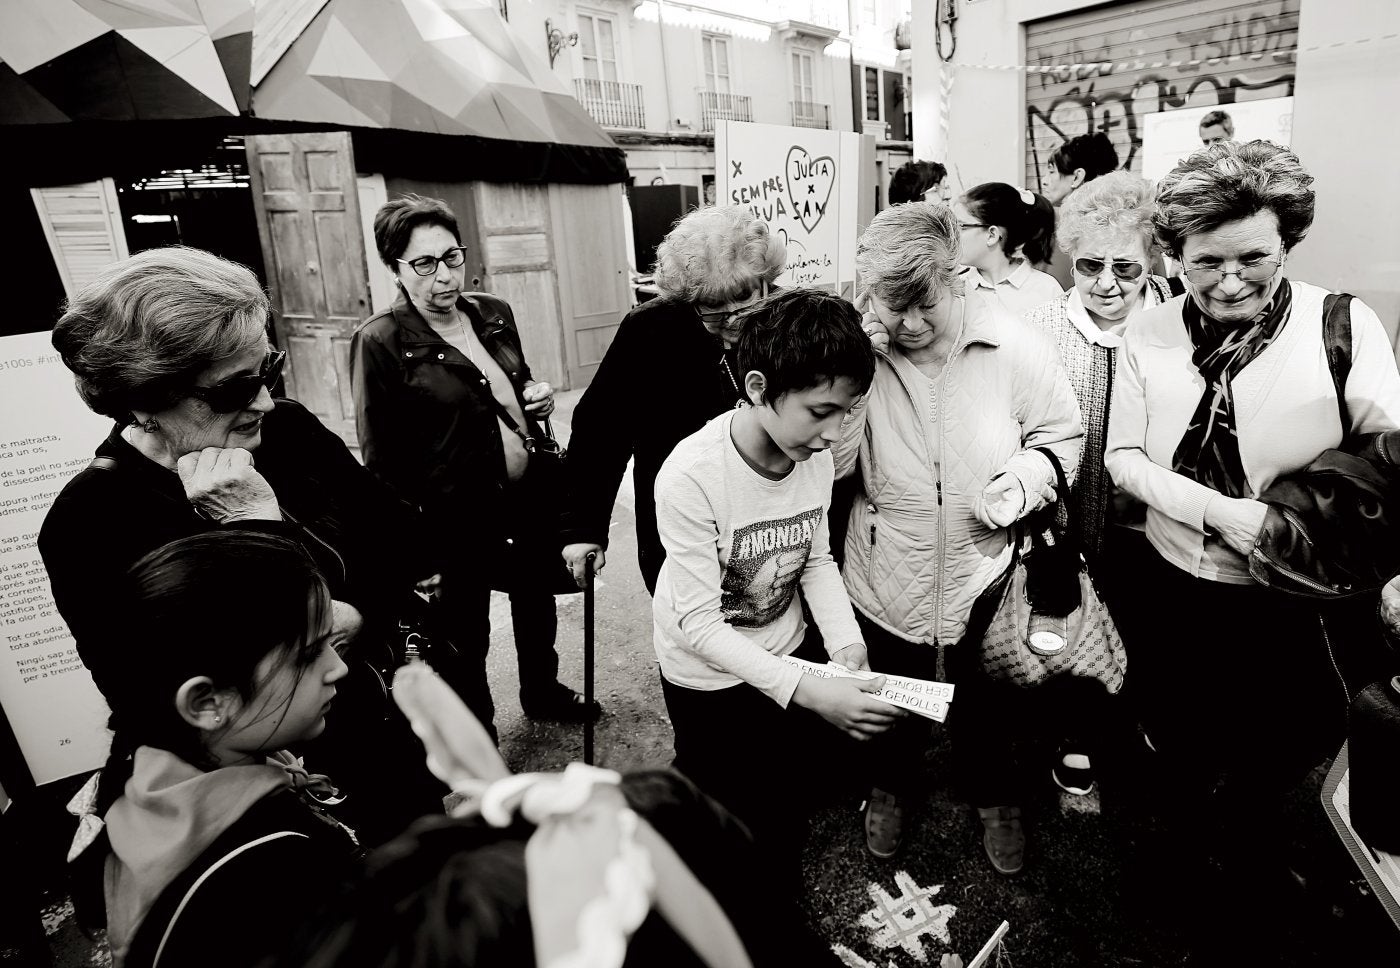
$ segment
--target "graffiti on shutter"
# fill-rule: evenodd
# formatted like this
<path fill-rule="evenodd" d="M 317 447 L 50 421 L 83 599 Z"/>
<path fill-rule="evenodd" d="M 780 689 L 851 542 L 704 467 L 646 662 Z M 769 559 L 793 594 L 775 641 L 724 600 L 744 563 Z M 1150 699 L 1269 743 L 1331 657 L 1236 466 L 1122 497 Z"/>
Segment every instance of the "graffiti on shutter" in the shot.
<path fill-rule="evenodd" d="M 1140 172 L 1144 115 L 1185 107 L 1199 107 L 1294 95 L 1300 0 L 1151 0 L 1141 3 L 1126 3 L 1027 24 L 1027 66 L 1046 69 L 1026 72 L 1027 139 L 1026 184 L 1040 190 L 1047 159 L 1063 141 L 1082 134 L 1103 130 L 1113 142 L 1123 167 Z"/>

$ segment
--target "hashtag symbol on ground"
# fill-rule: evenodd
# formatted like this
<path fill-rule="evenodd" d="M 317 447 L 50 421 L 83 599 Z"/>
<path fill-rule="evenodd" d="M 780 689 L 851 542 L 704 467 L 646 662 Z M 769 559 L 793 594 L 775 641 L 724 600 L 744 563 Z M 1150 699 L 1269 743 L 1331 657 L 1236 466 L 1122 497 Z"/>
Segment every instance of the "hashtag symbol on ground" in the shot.
<path fill-rule="evenodd" d="M 860 924 L 872 931 L 872 941 L 881 948 L 901 947 L 920 962 L 927 962 L 927 955 L 921 939 L 925 936 L 934 938 L 948 946 L 951 942 L 947 923 L 956 912 L 956 906 L 948 904 L 936 905 L 932 900 L 941 890 L 942 885 L 921 888 L 906 871 L 897 871 L 894 882 L 902 894 L 895 898 L 880 884 L 872 883 L 867 887 L 876 907 L 861 915 Z"/>

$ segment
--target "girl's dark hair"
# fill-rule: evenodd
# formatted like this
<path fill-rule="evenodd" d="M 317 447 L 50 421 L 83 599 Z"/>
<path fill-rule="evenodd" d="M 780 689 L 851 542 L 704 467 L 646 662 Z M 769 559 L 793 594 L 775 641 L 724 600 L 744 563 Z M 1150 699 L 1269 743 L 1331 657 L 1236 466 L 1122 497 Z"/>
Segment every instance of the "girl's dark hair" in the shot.
<path fill-rule="evenodd" d="M 390 201 L 381 206 L 374 218 L 373 228 L 378 254 L 388 269 L 396 274 L 398 267 L 396 260 L 406 251 L 412 232 L 421 225 L 438 225 L 447 229 L 460 246 L 461 236 L 455 215 L 445 201 L 410 193 Z"/>
<path fill-rule="evenodd" d="M 193 677 L 208 676 L 217 688 L 234 688 L 246 703 L 263 683 L 255 681 L 256 667 L 269 653 L 278 656 L 277 671 L 288 666 L 302 670 L 317 658 L 306 649 L 308 632 L 322 624 L 331 607 L 330 591 L 315 564 L 297 542 L 260 532 L 228 529 L 180 538 L 140 558 L 119 581 L 114 599 L 122 603 L 108 621 L 109 647 L 91 654 L 111 656 L 102 672 L 111 713 L 112 746 L 99 791 L 99 816 L 120 794 L 131 773 L 131 756 L 140 745 L 167 750 L 197 766 L 208 766 L 201 733 L 179 716 L 174 700 L 180 685 Z"/>
<path fill-rule="evenodd" d="M 788 289 L 759 301 L 744 311 L 741 331 L 736 347 L 736 359 L 740 372 L 761 371 L 766 378 L 764 401 L 771 406 L 785 393 L 824 385 L 846 376 L 864 393 L 872 382 L 875 369 L 875 356 L 868 336 L 862 331 L 860 312 L 839 296 L 813 289 Z"/>
<path fill-rule="evenodd" d="M 1054 236 L 1055 216 L 1053 205 L 1042 196 L 1002 183 L 984 183 L 969 190 L 963 197 L 962 203 L 977 221 L 986 225 L 1001 227 L 1005 233 L 1002 242 L 1003 252 L 1010 258 L 1020 247 L 1025 258 L 1033 264 L 1048 261 Z"/>
<path fill-rule="evenodd" d="M 1058 170 L 1065 175 L 1072 174 L 1077 168 L 1085 171 L 1085 183 L 1120 167 L 1117 152 L 1108 136 L 1100 131 L 1071 138 L 1060 145 L 1049 158 Z"/>

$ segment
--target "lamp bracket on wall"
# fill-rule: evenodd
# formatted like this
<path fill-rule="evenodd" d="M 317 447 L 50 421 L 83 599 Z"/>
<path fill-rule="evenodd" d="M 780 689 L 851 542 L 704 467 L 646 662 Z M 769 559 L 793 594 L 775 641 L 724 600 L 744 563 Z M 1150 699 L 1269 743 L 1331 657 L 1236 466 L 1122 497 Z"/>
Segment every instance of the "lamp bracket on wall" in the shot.
<path fill-rule="evenodd" d="M 551 69 L 559 53 L 566 46 L 577 46 L 579 36 L 577 32 L 567 34 L 552 25 L 552 20 L 547 18 L 544 25 L 546 31 L 550 63 Z"/>

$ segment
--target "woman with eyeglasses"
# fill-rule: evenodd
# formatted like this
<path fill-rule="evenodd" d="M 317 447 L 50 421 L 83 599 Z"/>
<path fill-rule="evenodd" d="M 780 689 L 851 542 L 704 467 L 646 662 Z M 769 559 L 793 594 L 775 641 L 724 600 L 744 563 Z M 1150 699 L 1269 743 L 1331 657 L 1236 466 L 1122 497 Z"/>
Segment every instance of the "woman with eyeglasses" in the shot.
<path fill-rule="evenodd" d="M 438 581 L 423 586 L 437 594 L 446 630 L 465 667 L 448 681 L 490 730 L 495 712 L 485 673 L 490 634 L 490 592 L 493 587 L 509 592 L 523 712 L 530 718 L 574 722 L 597 717 L 601 708 L 558 680 L 556 585 L 568 581 L 558 563 L 558 517 L 564 497 L 537 448 L 553 443 L 546 419 L 554 410 L 553 387 L 532 378 L 510 304 L 497 296 L 465 289 L 465 252 L 454 212 L 442 200 L 407 194 L 380 207 L 373 224 L 378 255 L 397 281 L 398 292 L 391 308 L 367 320 L 353 335 L 350 353 L 358 432 L 364 464 L 406 501 L 422 510 L 438 567 Z"/>
<path fill-rule="evenodd" d="M 271 396 L 285 356 L 268 345 L 269 302 L 252 271 L 202 250 L 174 247 L 148 250 L 110 267 L 71 298 L 51 337 L 87 406 L 115 422 L 92 463 L 64 485 L 45 518 L 37 541 L 57 605 L 99 690 L 109 694 L 140 642 L 113 634 L 111 616 L 126 605 L 113 591 L 124 572 L 143 555 L 177 538 L 229 528 L 250 528 L 293 539 L 313 557 L 336 598 L 355 606 L 366 619 L 326 732 L 304 751 L 318 769 L 334 774 L 347 795 L 344 813 L 369 844 L 389 838 L 422 813 L 441 811 L 444 788 L 424 769 L 406 722 L 394 717 L 374 668 L 416 582 L 429 573 L 412 512 L 359 464 L 341 439 L 299 403 Z M 231 601 L 244 592 L 230 586 Z"/>
<path fill-rule="evenodd" d="M 1218 143 L 1194 152 L 1160 182 L 1153 219 L 1158 242 L 1183 268 L 1188 293 L 1136 316 L 1126 332 L 1114 381 L 1105 462 L 1114 483 L 1147 505 L 1146 534 L 1153 550 L 1132 577 L 1150 617 L 1133 643 L 1132 671 L 1147 734 L 1184 809 L 1178 829 L 1188 848 L 1210 836 L 1186 824 L 1212 820 L 1226 836 L 1212 843 L 1236 881 L 1232 896 L 1272 903 L 1271 886 L 1288 882 L 1282 819 L 1283 796 L 1341 744 L 1342 693 L 1330 646 L 1316 605 L 1262 586 L 1252 579 L 1248 561 L 1268 509 L 1258 498 L 1274 481 L 1298 471 L 1348 436 L 1400 427 L 1400 383 L 1392 345 L 1375 313 L 1359 301 L 1351 302 L 1351 368 L 1343 386 L 1351 426 L 1343 426 L 1323 338 L 1326 289 L 1286 278 L 1285 262 L 1313 223 L 1315 199 L 1311 177 L 1292 151 L 1264 141 Z M 1253 923 L 1234 925 L 1229 933 L 1256 940 Z"/>
<path fill-rule="evenodd" d="M 604 567 L 613 508 L 629 461 L 633 461 L 633 486 L 639 567 L 648 591 L 652 593 L 665 555 L 657 531 L 654 489 L 657 473 L 676 445 L 711 419 L 741 404 L 744 398 L 733 348 L 739 334 L 738 311 L 765 295 L 786 264 L 786 247 L 748 207 L 736 205 L 698 209 L 680 219 L 658 246 L 654 275 L 662 296 L 637 306 L 624 317 L 592 380 L 573 412 L 570 443 L 571 498 L 565 525 L 564 561 L 582 586 L 587 555 L 596 554 L 596 569 Z M 664 387 L 665 405 L 651 403 L 651 391 Z"/>
<path fill-rule="evenodd" d="M 1099 591 L 1114 612 L 1121 632 L 1131 640 L 1127 625 L 1139 616 L 1119 608 L 1116 592 L 1121 582 L 1133 580 L 1129 563 L 1141 550 L 1141 504 L 1115 493 L 1104 466 L 1104 444 L 1118 348 L 1133 316 L 1172 297 L 1168 281 L 1148 271 L 1155 246 L 1152 231 L 1154 187 L 1148 180 L 1127 172 L 1110 172 L 1074 191 L 1060 204 L 1057 242 L 1071 260 L 1074 284 L 1065 294 L 1030 311 L 1025 320 L 1054 338 L 1078 400 L 1086 437 L 1069 499 L 1077 513 L 1078 543 Z M 1062 702 L 1062 737 L 1052 765 L 1053 782 L 1070 795 L 1088 796 L 1095 784 L 1090 748 L 1104 748 L 1101 726 L 1110 710 L 1095 682 L 1057 684 L 1073 693 Z"/>
<path fill-rule="evenodd" d="M 967 285 L 994 295 L 1010 313 L 1019 316 L 1062 293 L 1062 288 L 1055 279 L 1033 266 L 1047 258 L 1055 228 L 1054 209 L 1046 199 L 1031 192 L 1002 183 L 984 183 L 971 189 L 953 205 L 959 223 L 962 258 L 971 271 L 967 273 Z"/>

